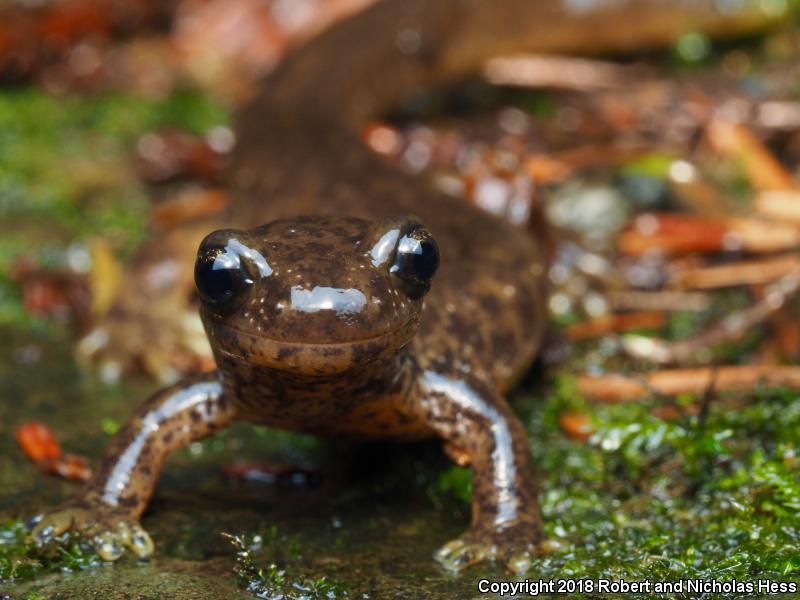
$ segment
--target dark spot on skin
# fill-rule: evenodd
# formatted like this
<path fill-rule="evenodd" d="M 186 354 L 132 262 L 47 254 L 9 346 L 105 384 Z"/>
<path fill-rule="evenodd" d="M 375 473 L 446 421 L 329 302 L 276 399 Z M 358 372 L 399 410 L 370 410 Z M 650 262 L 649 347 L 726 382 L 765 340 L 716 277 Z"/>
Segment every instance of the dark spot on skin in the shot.
<path fill-rule="evenodd" d="M 359 364 L 363 364 L 375 359 L 384 351 L 387 349 L 388 345 L 386 342 L 381 342 L 377 341 L 353 345 L 352 351 L 352 358 L 354 363 Z"/>
<path fill-rule="evenodd" d="M 344 348 L 337 346 L 330 346 L 332 347 L 323 348 L 322 351 L 323 355 L 327 357 L 335 357 L 340 356 L 345 352 Z"/>
<path fill-rule="evenodd" d="M 298 354 L 300 350 L 299 347 L 287 345 L 280 348 L 277 355 L 278 360 L 285 360 Z"/>
<path fill-rule="evenodd" d="M 404 175 L 375 177 L 375 163 L 369 161 L 364 186 L 348 186 L 348 205 L 355 213 L 391 217 L 386 222 L 329 216 L 274 221 L 241 234 L 241 244 L 260 253 L 275 270 L 272 275 L 254 278 L 240 309 L 222 317 L 204 314 L 225 392 L 203 411 L 182 409 L 146 440 L 119 504 L 140 515 L 154 488 L 157 472 L 169 451 L 203 437 L 237 419 L 304 432 L 347 436 L 407 439 L 435 434 L 476 457 L 473 475 L 474 533 L 502 547 L 536 538 L 539 515 L 527 436 L 497 388 L 505 384 L 475 373 L 495 373 L 502 363 L 521 370 L 533 358 L 538 330 L 530 331 L 529 315 L 540 314 L 543 295 L 529 294 L 520 272 L 531 259 L 527 237 L 460 204 L 458 210 L 430 209 Z M 395 218 L 380 212 L 400 207 L 420 208 L 431 216 L 433 233 L 441 232 L 442 265 L 422 308 L 422 300 L 409 297 L 388 273 L 388 266 L 374 267 L 367 252 L 385 230 L 374 230 Z M 321 287 L 359 290 L 369 301 L 361 311 L 339 312 L 330 308 L 308 311 L 285 307 L 298 280 L 305 290 Z M 431 393 L 422 380 L 434 366 L 442 376 L 464 385 L 482 401 L 466 409 L 445 393 Z M 495 455 L 495 431 L 510 431 L 515 480 L 501 490 L 494 472 L 500 461 Z M 103 479 L 142 428 L 141 420 L 116 437 L 93 488 L 102 490 Z M 519 501 L 519 518 L 500 537 L 493 519 L 502 500 L 510 494 Z M 311 199 L 286 195 L 299 203 L 292 210 L 320 212 L 319 193 Z M 420 322 L 418 334 L 410 340 L 391 339 L 386 332 L 405 331 L 406 324 Z M 155 395 L 146 410 L 164 409 L 175 388 Z M 486 292 L 514 283 L 519 291 L 514 300 Z M 344 161 L 330 159 L 330 182 L 339 180 Z M 525 254 L 525 261 L 498 259 L 507 250 L 509 255 Z M 283 343 L 276 352 L 259 335 L 268 330 L 268 341 Z M 310 151 L 306 144 L 294 158 L 298 166 Z M 454 366 L 465 362 L 472 367 L 469 377 Z M 359 206 L 360 194 L 367 194 L 369 202 Z M 490 414 L 479 412 L 486 404 L 494 409 Z M 389 209 L 375 200 L 387 198 Z M 466 345 L 474 351 L 467 357 Z"/>

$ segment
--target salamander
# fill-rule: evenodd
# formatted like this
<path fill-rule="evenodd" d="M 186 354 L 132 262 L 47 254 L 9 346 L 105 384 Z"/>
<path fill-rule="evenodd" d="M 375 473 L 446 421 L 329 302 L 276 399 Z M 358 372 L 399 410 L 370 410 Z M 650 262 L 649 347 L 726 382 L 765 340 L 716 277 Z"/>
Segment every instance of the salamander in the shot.
<path fill-rule="evenodd" d="M 545 265 L 536 240 L 529 233 L 431 188 L 422 178 L 398 171 L 367 150 L 359 140 L 359 128 L 419 88 L 475 71 L 490 56 L 519 51 L 575 53 L 637 50 L 672 43 L 682 32 L 735 33 L 762 26 L 768 18 L 750 3 L 658 0 L 386 0 L 339 24 L 296 51 L 264 83 L 261 92 L 239 115 L 237 150 L 227 178 L 231 205 L 223 214 L 202 219 L 151 239 L 132 272 L 132 292 L 120 301 L 112 317 L 144 333 L 157 345 L 173 329 L 169 315 L 147 312 L 161 294 L 175 294 L 192 278 L 201 301 L 200 314 L 217 364 L 216 370 L 187 377 L 153 395 L 113 439 L 85 492 L 43 516 L 31 533 L 40 542 L 71 528 L 87 533 L 104 559 L 115 560 L 127 549 L 142 557 L 153 553 L 153 542 L 139 523 L 168 453 L 240 420 L 326 436 L 412 440 L 439 437 L 451 458 L 473 470 L 472 526 L 460 537 L 441 546 L 434 558 L 452 571 L 488 558 L 503 562 L 511 572 L 525 572 L 545 537 L 527 434 L 504 396 L 534 360 L 545 328 Z M 154 267 L 172 273 L 171 278 L 153 277 Z"/>

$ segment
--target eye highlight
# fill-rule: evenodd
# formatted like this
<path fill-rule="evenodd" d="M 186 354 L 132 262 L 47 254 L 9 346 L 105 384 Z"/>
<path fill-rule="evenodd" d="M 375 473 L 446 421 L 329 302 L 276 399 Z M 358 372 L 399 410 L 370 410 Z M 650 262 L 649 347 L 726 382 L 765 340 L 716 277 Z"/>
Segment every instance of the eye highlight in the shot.
<path fill-rule="evenodd" d="M 437 243 L 428 231 L 421 226 L 400 237 L 398 242 L 394 262 L 390 268 L 390 272 L 403 280 L 411 297 L 418 298 L 424 295 L 429 289 L 431 280 L 439 265 L 439 251 Z"/>
<path fill-rule="evenodd" d="M 218 310 L 222 309 L 232 301 L 246 286 L 252 282 L 242 265 L 239 255 L 220 247 L 210 247 L 201 250 L 196 261 L 194 274 L 196 287 L 203 302 Z"/>

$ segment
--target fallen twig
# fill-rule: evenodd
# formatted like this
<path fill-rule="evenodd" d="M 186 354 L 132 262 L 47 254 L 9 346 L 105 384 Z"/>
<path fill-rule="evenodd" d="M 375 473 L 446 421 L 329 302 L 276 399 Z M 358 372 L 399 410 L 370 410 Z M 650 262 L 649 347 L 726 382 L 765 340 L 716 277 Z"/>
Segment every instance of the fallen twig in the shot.
<path fill-rule="evenodd" d="M 711 120 L 707 128 L 707 137 L 713 149 L 718 152 L 736 159 L 740 161 L 754 187 L 760 190 L 786 190 L 797 189 L 797 183 L 788 171 L 774 156 L 756 136 L 753 132 L 743 125 L 721 118 Z"/>
<path fill-rule="evenodd" d="M 625 67 L 615 63 L 580 58 L 538 55 L 532 54 L 521 54 L 512 56 L 495 58 L 488 61 L 484 68 L 484 75 L 489 82 L 498 85 L 506 85 L 526 87 L 548 87 L 581 91 L 586 90 L 600 90 L 628 88 L 631 81 L 642 81 L 643 69 L 635 67 Z"/>
<path fill-rule="evenodd" d="M 162 228 L 169 229 L 181 223 L 221 212 L 228 205 L 228 198 L 224 191 L 218 188 L 209 189 L 201 188 L 192 188 L 183 191 L 168 201 L 156 206 L 150 213 L 150 219 L 151 225 Z"/>
<path fill-rule="evenodd" d="M 611 333 L 636 329 L 655 329 L 661 327 L 666 321 L 666 316 L 664 312 L 650 311 L 642 311 L 640 312 L 608 315 L 575 323 L 565 328 L 565 334 L 571 341 L 578 341 L 602 336 Z"/>
<path fill-rule="evenodd" d="M 578 390 L 589 400 L 601 402 L 621 402 L 640 399 L 656 395 L 671 396 L 682 394 L 703 394 L 713 386 L 714 392 L 724 392 L 749 390 L 760 384 L 776 387 L 800 388 L 800 366 L 761 365 L 711 367 L 665 370 L 638 375 L 625 375 L 617 374 L 593 376 L 584 374 L 578 377 Z"/>
<path fill-rule="evenodd" d="M 800 233 L 794 225 L 782 224 L 756 218 L 733 217 L 726 220 L 725 223 L 729 231 L 726 247 L 743 250 L 754 253 L 767 253 L 778 252 L 797 248 L 800 244 Z"/>
<path fill-rule="evenodd" d="M 755 209 L 761 215 L 768 218 L 783 222 L 790 222 L 794 224 L 800 224 L 800 190 L 771 190 L 762 192 L 758 194 L 755 200 Z"/>
<path fill-rule="evenodd" d="M 669 279 L 670 285 L 681 288 L 700 289 L 713 289 L 741 285 L 752 285 L 769 283 L 789 274 L 800 267 L 800 254 L 792 253 L 766 259 L 743 261 L 728 264 L 706 267 L 695 267 L 679 269 L 672 273 Z"/>
<path fill-rule="evenodd" d="M 595 144 L 547 154 L 535 154 L 528 157 L 525 163 L 525 169 L 529 176 L 538 184 L 547 184 L 562 181 L 578 170 L 602 166 L 617 165 L 645 155 L 653 151 L 651 146 L 641 144 L 633 145 L 625 145 L 617 143 L 611 144 Z"/>
<path fill-rule="evenodd" d="M 670 213 L 646 213 L 638 216 L 633 220 L 630 226 L 620 233 L 617 239 L 617 247 L 623 254 L 638 255 L 655 250 L 669 254 L 677 254 L 691 252 L 716 252 L 723 248 L 728 229 L 722 221 L 690 215 Z"/>
<path fill-rule="evenodd" d="M 662 311 L 674 311 L 678 310 L 699 312 L 707 310 L 711 303 L 710 297 L 705 293 L 697 292 L 671 291 L 667 290 L 657 291 L 645 291 L 625 289 L 623 290 L 612 290 L 607 293 L 607 299 L 611 307 L 615 310 Z"/>
<path fill-rule="evenodd" d="M 635 256 L 654 251 L 667 254 L 706 253 L 738 249 L 756 253 L 768 253 L 800 247 L 800 231 L 795 227 L 757 219 L 736 217 L 721 219 L 714 219 L 692 215 L 671 213 L 645 213 L 636 217 L 626 229 L 620 233 L 617 239 L 617 247 L 622 253 Z"/>
<path fill-rule="evenodd" d="M 789 100 L 772 100 L 761 102 L 757 107 L 757 113 L 755 117 L 756 122 L 762 127 L 770 129 L 786 130 L 791 131 L 800 128 L 800 102 Z"/>
<path fill-rule="evenodd" d="M 685 339 L 673 342 L 664 340 L 631 335 L 623 336 L 621 345 L 630 356 L 660 364 L 677 363 L 689 360 L 697 353 L 720 343 L 739 340 L 754 326 L 766 320 L 800 290 L 800 266 L 790 273 L 765 287 L 763 298 L 750 307 L 733 313 L 724 318 L 705 331 Z"/>

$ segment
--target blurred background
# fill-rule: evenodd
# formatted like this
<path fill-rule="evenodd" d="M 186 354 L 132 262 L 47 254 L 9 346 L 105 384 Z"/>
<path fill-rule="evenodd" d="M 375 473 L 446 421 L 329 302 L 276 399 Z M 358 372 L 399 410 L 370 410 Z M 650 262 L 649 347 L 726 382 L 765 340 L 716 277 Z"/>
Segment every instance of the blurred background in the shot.
<path fill-rule="evenodd" d="M 416 95 L 383 119 L 364 125 L 363 142 L 399 168 L 422 174 L 442 189 L 548 239 L 551 331 L 540 362 L 514 397 L 542 471 L 546 523 L 557 550 L 534 564 L 536 577 L 795 579 L 800 571 L 800 319 L 800 34 L 796 12 L 783 0 L 763 0 L 762 7 L 780 17 L 777 24 L 746 38 L 716 40 L 690 30 L 664 51 L 613 57 L 525 57 L 492 61 L 475 77 Z M 92 361 L 81 342 L 132 283 L 125 268 L 153 229 L 164 231 L 227 206 L 222 171 L 237 140 L 231 117 L 285 54 L 336 21 L 365 8 L 370 0 L 6 0 L 0 6 L 0 517 L 0 582 L 24 598 L 55 595 L 122 597 L 132 589 L 174 597 L 240 597 L 247 589 L 268 598 L 292 588 L 297 597 L 445 597 L 473 592 L 478 577 L 501 573 L 484 565 L 453 581 L 428 560 L 434 547 L 460 530 L 468 516 L 469 471 L 449 465 L 434 446 L 389 451 L 343 474 L 339 449 L 308 438 L 240 427 L 176 454 L 144 522 L 161 554 L 145 567 L 129 562 L 107 570 L 80 540 L 62 540 L 64 552 L 27 546 L 21 519 L 73 493 L 112 434 L 157 383 L 212 364 L 204 341 L 187 340 L 171 353 L 145 347 L 132 369 Z"/>

